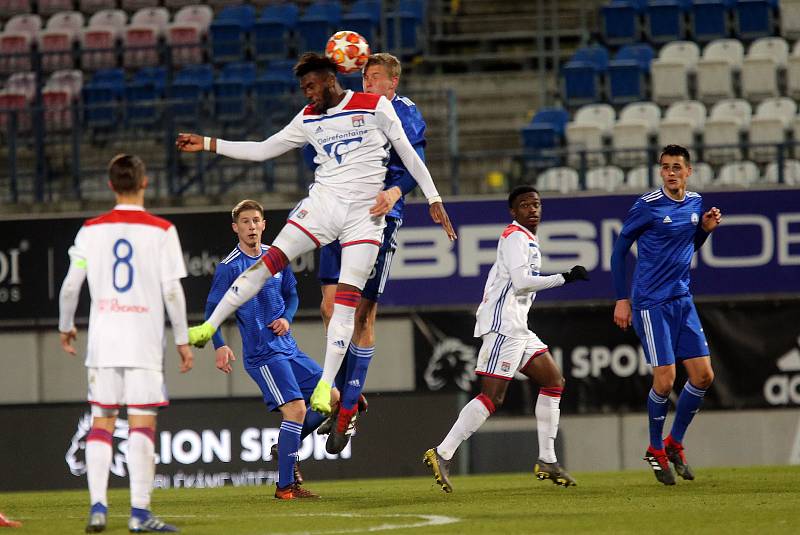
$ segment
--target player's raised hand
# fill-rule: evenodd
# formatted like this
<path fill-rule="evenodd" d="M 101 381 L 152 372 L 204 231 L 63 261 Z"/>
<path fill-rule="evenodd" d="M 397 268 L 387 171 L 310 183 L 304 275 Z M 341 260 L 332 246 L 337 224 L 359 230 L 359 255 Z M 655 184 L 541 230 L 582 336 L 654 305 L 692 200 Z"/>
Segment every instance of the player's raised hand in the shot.
<path fill-rule="evenodd" d="M 198 152 L 203 150 L 203 137 L 196 134 L 186 133 L 179 133 L 176 140 L 176 146 L 178 150 L 185 152 Z"/>
<path fill-rule="evenodd" d="M 442 202 L 436 202 L 430 205 L 429 210 L 430 215 L 433 221 L 441 225 L 451 242 L 452 241 L 456 241 L 457 236 Z"/>
<path fill-rule="evenodd" d="M 370 209 L 370 215 L 375 216 L 383 216 L 389 213 L 402 195 L 402 192 L 399 187 L 395 186 L 379 192 L 376 198 L 376 202 Z"/>
<path fill-rule="evenodd" d="M 188 344 L 184 344 L 180 345 L 177 345 L 177 350 L 181 360 L 180 367 L 180 372 L 185 373 L 189 371 L 193 368 L 193 354 L 191 349 Z"/>
<path fill-rule="evenodd" d="M 703 214 L 702 221 L 702 227 L 705 232 L 711 232 L 721 223 L 722 215 L 720 210 L 716 207 L 713 207 Z"/>
<path fill-rule="evenodd" d="M 236 360 L 235 354 L 233 352 L 228 346 L 222 346 L 216 350 L 216 367 L 223 372 L 227 374 L 231 373 L 232 369 L 231 362 Z"/>
<path fill-rule="evenodd" d="M 75 327 L 68 332 L 60 332 L 60 341 L 62 349 L 67 353 L 71 355 L 76 355 L 76 350 L 72 344 L 72 342 L 77 338 L 77 331 Z"/>
<path fill-rule="evenodd" d="M 289 332 L 290 328 L 289 322 L 284 318 L 279 318 L 269 323 L 268 327 L 272 329 L 273 333 L 279 336 L 285 335 Z"/>
<path fill-rule="evenodd" d="M 624 330 L 626 330 L 631 325 L 632 319 L 632 311 L 630 301 L 629 299 L 621 299 L 616 301 L 614 312 L 614 321 L 617 326 Z"/>

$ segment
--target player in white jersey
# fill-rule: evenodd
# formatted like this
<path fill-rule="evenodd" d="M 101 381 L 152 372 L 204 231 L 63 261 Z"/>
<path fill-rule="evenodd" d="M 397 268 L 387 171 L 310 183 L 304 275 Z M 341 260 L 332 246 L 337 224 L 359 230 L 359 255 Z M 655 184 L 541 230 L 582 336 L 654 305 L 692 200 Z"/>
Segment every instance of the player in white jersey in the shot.
<path fill-rule="evenodd" d="M 423 461 L 432 468 L 435 479 L 445 492 L 453 492 L 449 478 L 449 463 L 460 444 L 471 436 L 503 402 L 510 381 L 518 371 L 541 386 L 535 409 L 540 457 L 534 468 L 536 476 L 564 486 L 574 485 L 575 481 L 557 461 L 554 444 L 558 428 L 560 400 L 564 384 L 562 374 L 545 344 L 528 327 L 528 314 L 537 291 L 556 287 L 579 280 L 589 280 L 584 266 L 576 265 L 568 273 L 540 276 L 541 258 L 536 231 L 540 221 L 542 204 L 538 191 L 531 186 L 518 186 L 509 195 L 510 212 L 514 220 L 503 232 L 498 244 L 497 260 L 490 270 L 485 287 L 483 299 L 478 309 L 474 336 L 483 338 L 475 373 L 481 376 L 481 392 L 462 409 L 457 420 L 441 444 L 425 453 Z"/>
<path fill-rule="evenodd" d="M 86 464 L 91 508 L 86 532 L 101 532 L 106 528 L 108 476 L 112 458 L 113 435 L 119 407 L 127 406 L 129 429 L 127 456 L 131 494 L 131 515 L 128 527 L 131 532 L 174 532 L 178 529 L 161 521 L 150 513 L 150 499 L 155 470 L 154 441 L 158 408 L 168 405 L 163 374 L 164 344 L 164 308 L 168 313 L 181 362 L 180 372 L 188 372 L 193 366 L 193 356 L 189 346 L 184 293 L 180 281 L 186 273 L 177 231 L 171 223 L 144 211 L 144 191 L 147 184 L 144 164 L 138 156 L 119 155 L 112 159 L 109 168 L 110 185 L 116 196 L 117 203 L 113 210 L 83 223 L 69 252 L 71 263 L 59 296 L 59 329 L 62 348 L 69 354 L 76 355 L 74 317 L 84 279 L 88 279 L 91 301 L 86 362 L 88 370 L 88 399 L 92 407 L 92 426 L 86 441 Z"/>
<path fill-rule="evenodd" d="M 294 68 L 302 90 L 310 102 L 284 129 L 262 142 L 233 142 L 181 133 L 175 143 L 180 150 L 191 152 L 207 150 L 238 159 L 261 161 L 275 157 L 308 143 L 317 151 L 315 181 L 307 197 L 290 212 L 287 222 L 261 260 L 238 277 L 205 323 L 190 330 L 190 342 L 201 347 L 208 342 L 224 320 L 257 293 L 267 280 L 299 255 L 338 239 L 342 247 L 341 269 L 332 316 L 328 325 L 326 351 L 322 377 L 310 400 L 312 409 L 326 414 L 330 413 L 330 391 L 353 334 L 355 309 L 360 300 L 362 290 L 375 263 L 385 224 L 384 218 L 397 199 L 383 190 L 390 145 L 399 156 L 428 199 L 432 220 L 441 224 L 452 241 L 456 236 L 429 172 L 409 142 L 393 106 L 383 96 L 342 90 L 336 79 L 336 66 L 326 57 L 306 52 Z"/>

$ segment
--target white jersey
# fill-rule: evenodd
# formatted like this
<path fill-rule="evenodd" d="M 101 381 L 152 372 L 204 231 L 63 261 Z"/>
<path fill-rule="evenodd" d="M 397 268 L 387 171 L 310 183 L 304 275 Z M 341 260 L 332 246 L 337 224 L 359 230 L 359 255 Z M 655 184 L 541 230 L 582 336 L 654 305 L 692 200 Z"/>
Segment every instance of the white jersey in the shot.
<path fill-rule="evenodd" d="M 479 337 L 491 332 L 498 333 L 511 338 L 526 338 L 534 334 L 528 329 L 528 316 L 530 308 L 536 296 L 536 292 L 526 291 L 517 292 L 512 285 L 511 271 L 521 266 L 526 266 L 529 271 L 529 275 L 536 276 L 540 275 L 541 259 L 537 237 L 515 221 L 504 229 L 497 247 L 497 259 L 490 271 L 485 285 L 483 297 L 476 314 L 477 319 L 474 336 Z"/>
<path fill-rule="evenodd" d="M 165 343 L 164 328 L 164 304 L 161 284 L 187 277 L 177 230 L 170 222 L 146 212 L 142 207 L 133 205 L 117 205 L 112 211 L 85 222 L 79 231 L 69 252 L 72 263 L 85 268 L 91 297 L 91 304 L 86 365 L 90 367 L 129 367 L 162 370 Z"/>
<path fill-rule="evenodd" d="M 392 104 L 383 96 L 347 90 L 340 103 L 321 114 L 316 113 L 311 105 L 307 106 L 297 114 L 289 124 L 268 140 L 274 146 L 280 145 L 288 149 L 309 144 L 316 150 L 315 162 L 318 166 L 315 171 L 315 181 L 321 184 L 333 186 L 338 194 L 345 198 L 358 200 L 373 199 L 384 187 L 384 180 L 392 142 L 405 136 L 402 124 Z M 241 143 L 217 140 L 217 153 L 238 158 L 248 158 L 247 154 L 240 152 Z"/>

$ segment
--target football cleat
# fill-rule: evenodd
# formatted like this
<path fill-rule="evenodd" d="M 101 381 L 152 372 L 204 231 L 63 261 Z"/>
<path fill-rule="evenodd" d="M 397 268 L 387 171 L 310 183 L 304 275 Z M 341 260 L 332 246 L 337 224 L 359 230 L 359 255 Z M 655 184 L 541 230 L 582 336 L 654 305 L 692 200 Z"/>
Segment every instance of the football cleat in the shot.
<path fill-rule="evenodd" d="M 23 523 L 16 521 L 9 519 L 0 512 L 0 527 L 17 528 L 21 527 Z"/>
<path fill-rule="evenodd" d="M 354 430 L 354 423 L 357 413 L 357 406 L 350 409 L 343 409 L 340 404 L 338 413 L 336 417 L 336 424 L 329 434 L 326 444 L 326 451 L 330 454 L 338 454 L 346 447 L 349 441 L 350 433 L 348 433 L 352 426 Z"/>
<path fill-rule="evenodd" d="M 334 402 L 332 405 L 332 415 L 324 421 L 317 429 L 317 434 L 322 435 L 330 434 L 332 428 L 338 417 L 339 406 L 339 402 Z M 352 416 L 351 420 L 346 432 L 348 436 L 354 435 L 356 431 L 356 422 L 358 415 L 368 412 L 368 404 L 367 400 L 363 394 L 361 394 L 358 401 L 358 412 Z"/>
<path fill-rule="evenodd" d="M 309 498 L 319 498 L 320 496 L 301 487 L 296 482 L 284 488 L 276 487 L 275 496 L 276 499 L 287 500 Z"/>
<path fill-rule="evenodd" d="M 320 379 L 315 388 L 310 398 L 310 404 L 312 409 L 322 414 L 327 415 L 331 415 L 331 405 L 330 403 L 331 387 L 328 383 L 321 379 Z"/>
<path fill-rule="evenodd" d="M 203 324 L 189 328 L 189 343 L 194 346 L 200 348 L 204 347 L 211 339 L 217 330 L 209 322 L 204 322 Z"/>
<path fill-rule="evenodd" d="M 552 463 L 546 463 L 540 459 L 538 459 L 534 467 L 534 473 L 539 480 L 551 480 L 554 484 L 566 487 L 573 486 L 577 486 L 577 482 L 572 477 L 561 465 L 556 462 Z"/>
<path fill-rule="evenodd" d="M 443 459 L 438 453 L 435 447 L 426 451 L 423 457 L 423 462 L 432 469 L 433 474 L 437 484 L 441 485 L 442 490 L 447 493 L 451 493 L 453 489 L 449 479 L 449 469 L 450 461 Z"/>
<path fill-rule="evenodd" d="M 675 478 L 664 450 L 657 451 L 652 449 L 651 447 L 648 447 L 643 459 L 647 462 L 652 469 L 657 480 L 665 485 L 675 485 Z"/>
<path fill-rule="evenodd" d="M 179 529 L 175 526 L 166 523 L 151 514 L 147 514 L 149 515 L 143 518 L 135 515 L 130 517 L 128 524 L 129 532 L 134 533 L 169 532 L 179 532 Z"/>
<path fill-rule="evenodd" d="M 91 507 L 89 519 L 85 529 L 85 533 L 98 533 L 102 532 L 106 529 L 107 517 L 107 507 L 98 502 Z"/>
<path fill-rule="evenodd" d="M 296 461 L 293 469 L 295 484 L 302 485 L 304 481 L 302 474 L 299 467 L 300 462 Z M 273 459 L 277 461 L 278 457 L 278 448 L 277 444 L 273 444 L 270 451 Z"/>
<path fill-rule="evenodd" d="M 666 455 L 669 460 L 674 466 L 675 472 L 685 480 L 693 480 L 696 478 L 686 460 L 684 453 L 684 449 L 681 443 L 673 440 L 670 434 L 664 441 Z"/>

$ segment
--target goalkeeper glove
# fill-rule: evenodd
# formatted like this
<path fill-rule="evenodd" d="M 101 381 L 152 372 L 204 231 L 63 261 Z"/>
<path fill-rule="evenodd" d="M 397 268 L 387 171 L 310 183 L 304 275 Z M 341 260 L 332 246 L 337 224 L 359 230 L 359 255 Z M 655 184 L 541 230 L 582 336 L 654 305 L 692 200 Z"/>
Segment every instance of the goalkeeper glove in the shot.
<path fill-rule="evenodd" d="M 587 271 L 582 265 L 577 265 L 573 266 L 569 272 L 562 273 L 566 283 L 570 283 L 579 280 L 583 280 L 587 281 L 590 280 Z"/>

